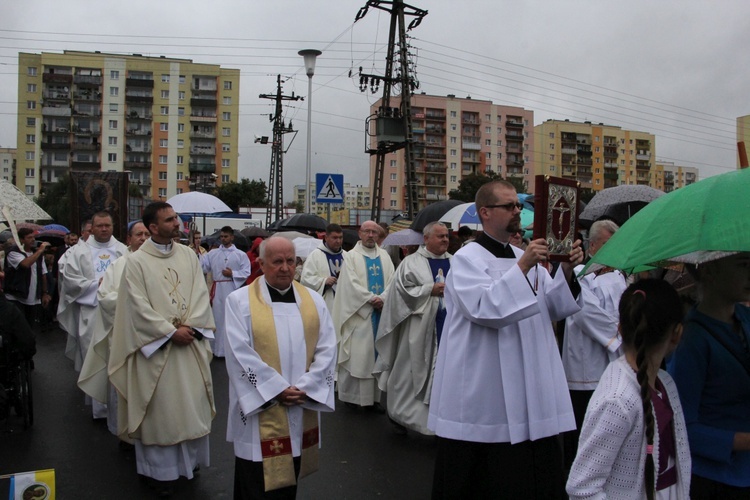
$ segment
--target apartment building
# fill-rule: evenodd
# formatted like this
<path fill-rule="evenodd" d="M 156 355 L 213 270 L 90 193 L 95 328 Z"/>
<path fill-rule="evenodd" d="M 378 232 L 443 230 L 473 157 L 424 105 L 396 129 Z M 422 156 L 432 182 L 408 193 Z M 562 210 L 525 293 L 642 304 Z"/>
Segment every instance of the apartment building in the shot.
<path fill-rule="evenodd" d="M 609 187 L 626 184 L 655 186 L 656 182 L 654 163 L 655 155 L 655 135 L 644 132 L 625 130 L 618 126 L 561 120 L 550 119 L 534 127 L 535 143 L 537 147 L 534 151 L 536 174 L 548 175 L 578 180 L 582 188 L 592 189 L 596 191 Z"/>
<path fill-rule="evenodd" d="M 365 208 L 369 209 L 371 205 L 370 199 L 371 195 L 369 186 L 353 185 L 349 183 L 344 183 L 344 190 L 343 194 L 344 204 L 338 204 L 316 203 L 316 197 L 317 191 L 316 184 L 313 180 L 308 188 L 311 195 L 311 212 L 325 217 L 329 204 L 332 211 L 333 210 Z M 294 188 L 294 202 L 303 207 L 304 207 L 306 202 L 304 185 L 296 185 Z"/>
<path fill-rule="evenodd" d="M 12 183 L 14 180 L 14 176 L 16 161 L 16 148 L 0 148 L 0 178 Z"/>
<path fill-rule="evenodd" d="M 163 200 L 182 192 L 205 189 L 226 182 L 238 180 L 239 70 L 181 59 L 73 51 L 58 53 L 18 53 L 18 129 L 17 186 L 31 196 L 37 196 L 47 183 L 54 183 L 68 171 L 105 171 L 128 172 L 131 182 L 138 185 L 144 197 Z"/>
<path fill-rule="evenodd" d="M 423 94 L 413 95 L 411 103 L 416 174 L 418 180 L 417 195 L 420 208 L 435 201 L 448 199 L 448 193 L 457 187 L 463 176 L 470 174 L 494 172 L 500 174 L 503 178 L 516 177 L 522 180 L 533 189 L 533 179 L 534 169 L 531 154 L 534 148 L 533 111 L 517 107 L 495 105 L 490 101 L 468 98 L 458 98 L 454 95 L 440 96 Z M 406 170 L 403 149 L 386 155 L 383 176 L 383 197 L 380 208 L 400 211 L 406 209 Z M 370 183 L 374 183 L 376 156 L 371 156 Z M 381 104 L 380 100 L 371 106 L 371 114 L 376 114 Z M 390 103 L 392 107 L 400 106 L 399 98 L 393 98 Z M 371 147 L 376 148 L 377 138 L 374 134 L 371 138 Z"/>
<path fill-rule="evenodd" d="M 652 187 L 659 189 L 665 192 L 670 192 L 694 183 L 699 180 L 697 168 L 675 165 L 674 162 L 656 161 Z"/>

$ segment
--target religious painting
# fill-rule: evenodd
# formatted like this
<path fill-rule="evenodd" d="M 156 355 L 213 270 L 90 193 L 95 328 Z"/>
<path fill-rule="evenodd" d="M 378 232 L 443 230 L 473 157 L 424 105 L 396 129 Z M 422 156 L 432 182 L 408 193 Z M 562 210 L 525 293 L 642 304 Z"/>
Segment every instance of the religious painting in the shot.
<path fill-rule="evenodd" d="M 71 225 L 74 230 L 78 231 L 82 222 L 89 219 L 96 213 L 100 211 L 105 211 L 111 214 L 113 219 L 113 235 L 120 241 L 125 241 L 128 221 L 128 191 L 129 187 L 128 174 L 124 172 L 81 172 L 75 171 L 70 173 L 71 190 L 73 194 L 71 201 Z"/>
<path fill-rule="evenodd" d="M 567 261 L 575 240 L 577 231 L 578 215 L 579 185 L 577 181 L 537 174 L 535 183 L 534 239 L 544 238 L 549 246 L 549 261 Z"/>

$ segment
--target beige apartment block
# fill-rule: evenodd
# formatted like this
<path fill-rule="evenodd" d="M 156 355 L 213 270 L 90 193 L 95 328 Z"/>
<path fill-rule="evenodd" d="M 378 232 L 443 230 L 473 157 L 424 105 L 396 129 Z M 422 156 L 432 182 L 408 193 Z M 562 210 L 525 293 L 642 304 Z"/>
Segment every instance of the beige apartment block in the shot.
<path fill-rule="evenodd" d="M 145 198 L 164 200 L 182 192 L 201 190 L 237 179 L 238 165 L 240 71 L 215 65 L 196 63 L 186 59 L 73 51 L 58 53 L 18 53 L 18 154 L 16 170 L 18 188 L 35 197 L 48 183 L 53 183 L 69 171 L 103 171 L 128 172 L 132 184 L 138 185 Z"/>
<path fill-rule="evenodd" d="M 537 174 L 548 175 L 578 180 L 582 188 L 587 188 L 596 191 L 609 187 L 626 184 L 656 186 L 655 169 L 655 136 L 650 133 L 626 130 L 618 126 L 550 119 L 534 127 L 535 144 L 534 157 Z"/>
<path fill-rule="evenodd" d="M 0 148 L 0 178 L 9 182 L 13 183 L 15 170 L 16 158 L 16 148 Z"/>
<path fill-rule="evenodd" d="M 657 161 L 655 167 L 653 179 L 655 183 L 651 186 L 666 192 L 670 192 L 694 183 L 700 180 L 698 176 L 699 172 L 697 168 L 676 165 L 672 162 Z"/>
<path fill-rule="evenodd" d="M 417 197 L 420 208 L 435 201 L 448 199 L 448 193 L 457 187 L 463 176 L 470 174 L 497 172 L 504 178 L 516 177 L 533 190 L 533 159 L 531 155 L 534 148 L 533 111 L 518 107 L 495 105 L 491 101 L 468 98 L 458 98 L 454 95 L 442 96 L 422 94 L 412 95 L 411 107 L 413 127 L 414 153 L 417 181 Z M 382 209 L 401 210 L 406 209 L 406 170 L 403 149 L 386 155 L 384 167 Z M 370 185 L 374 184 L 376 157 L 371 156 Z M 371 113 L 376 114 L 381 104 L 380 100 L 371 106 Z M 391 100 L 391 107 L 400 107 L 400 100 L 396 98 Z M 376 138 L 372 136 L 370 146 L 376 148 Z"/>

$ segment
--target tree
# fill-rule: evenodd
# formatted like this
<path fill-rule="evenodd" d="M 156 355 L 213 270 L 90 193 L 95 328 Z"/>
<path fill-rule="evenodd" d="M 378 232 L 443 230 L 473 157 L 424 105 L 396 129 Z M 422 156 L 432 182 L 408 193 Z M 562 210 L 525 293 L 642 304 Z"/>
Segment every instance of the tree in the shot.
<path fill-rule="evenodd" d="M 305 208 L 302 202 L 298 201 L 291 201 L 287 203 L 286 203 L 284 207 L 284 208 L 288 208 L 293 209 L 298 213 L 303 213 Z"/>
<path fill-rule="evenodd" d="M 240 206 L 263 206 L 267 205 L 267 191 L 265 182 L 258 180 L 251 180 L 244 178 L 237 182 L 231 181 L 223 184 L 216 188 L 216 196 L 229 206 L 234 212 L 238 212 Z"/>
<path fill-rule="evenodd" d="M 51 216 L 56 223 L 70 227 L 71 203 L 70 183 L 68 174 L 63 175 L 56 183 L 47 186 L 41 190 L 39 197 L 35 200 L 37 204 Z"/>
<path fill-rule="evenodd" d="M 460 182 L 457 189 L 452 190 L 448 193 L 449 199 L 460 200 L 466 202 L 473 202 L 475 198 L 476 193 L 481 186 L 493 180 L 500 179 L 501 177 L 495 173 L 490 173 L 490 175 L 478 174 L 469 174 L 463 177 Z"/>

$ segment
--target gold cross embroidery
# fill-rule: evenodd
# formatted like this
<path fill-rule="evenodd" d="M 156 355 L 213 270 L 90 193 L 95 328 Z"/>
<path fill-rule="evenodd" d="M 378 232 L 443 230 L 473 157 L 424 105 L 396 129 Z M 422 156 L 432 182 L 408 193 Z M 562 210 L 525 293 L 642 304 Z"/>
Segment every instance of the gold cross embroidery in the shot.
<path fill-rule="evenodd" d="M 273 452 L 277 454 L 281 453 L 284 447 L 282 443 L 281 444 L 278 440 L 274 440 L 272 445 L 270 446 L 270 450 Z"/>

